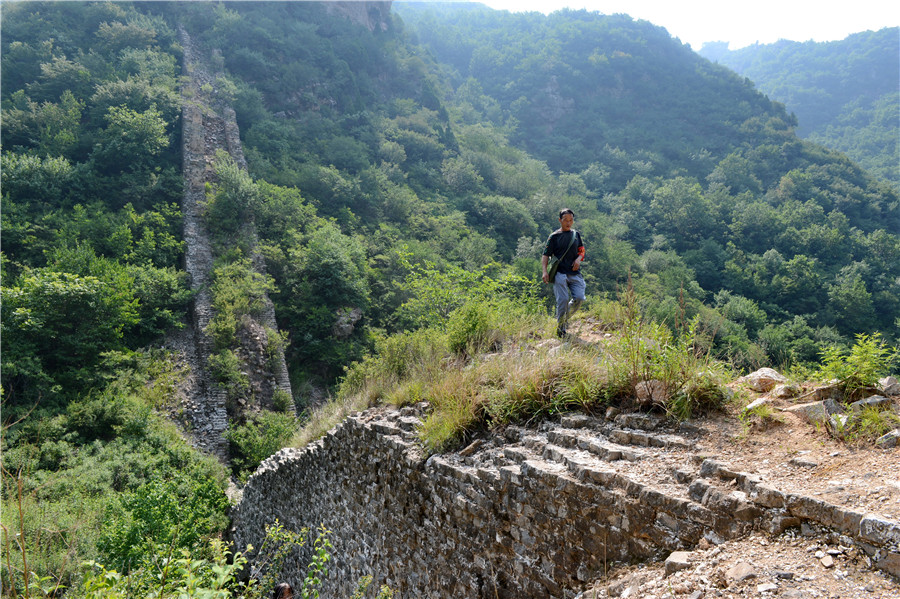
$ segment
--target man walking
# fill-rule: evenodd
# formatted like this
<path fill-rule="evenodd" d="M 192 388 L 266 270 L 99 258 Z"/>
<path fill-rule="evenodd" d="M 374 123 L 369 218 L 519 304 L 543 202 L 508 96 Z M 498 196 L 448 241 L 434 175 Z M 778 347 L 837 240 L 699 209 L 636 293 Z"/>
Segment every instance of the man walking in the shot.
<path fill-rule="evenodd" d="M 573 229 L 574 221 L 574 212 L 566 207 L 559 212 L 560 227 L 549 236 L 543 252 L 542 261 L 542 278 L 544 283 L 553 283 L 556 300 L 557 336 L 563 338 L 567 336 L 567 326 L 569 317 L 580 307 L 585 298 L 585 281 L 579 270 L 585 255 L 585 249 L 580 234 Z M 548 270 L 551 258 L 559 261 L 551 280 L 551 274 Z"/>

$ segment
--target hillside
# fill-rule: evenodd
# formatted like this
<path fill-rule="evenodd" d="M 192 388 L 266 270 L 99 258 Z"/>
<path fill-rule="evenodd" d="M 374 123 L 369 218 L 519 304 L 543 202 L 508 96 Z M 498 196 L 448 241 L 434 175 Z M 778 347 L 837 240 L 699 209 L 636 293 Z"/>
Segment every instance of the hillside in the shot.
<path fill-rule="evenodd" d="M 774 44 L 754 45 L 730 51 L 725 43 L 705 44 L 699 54 L 748 78 L 768 97 L 785 105 L 786 109 L 797 116 L 799 136 L 843 152 L 873 173 L 897 187 L 900 183 L 900 95 L 900 58 L 896 49 L 900 43 L 900 29 L 893 27 L 853 34 L 843 40 L 824 43 L 780 41 Z"/>
<path fill-rule="evenodd" d="M 798 377 L 823 370 L 822 355 L 843 356 L 863 339 L 889 349 L 900 333 L 900 203 L 897 192 L 839 153 L 795 136 L 795 119 L 739 76 L 698 56 L 650 23 L 583 12 L 517 16 L 476 7 L 340 3 L 29 2 L 4 4 L 2 18 L 2 356 L 5 543 L 13 530 L 34 542 L 3 564 L 3 588 L 28 586 L 30 567 L 53 585 L 79 585 L 78 562 L 88 558 L 145 578 L 165 551 L 187 550 L 200 559 L 222 558 L 207 542 L 226 531 L 227 488 L 242 485 L 263 459 L 293 441 L 298 428 L 363 389 L 362 402 L 453 399 L 456 383 L 501 400 L 491 418 L 519 418 L 519 405 L 503 402 L 513 370 L 497 371 L 473 388 L 464 377 L 435 386 L 435 369 L 460 364 L 515 337 L 550 338 L 551 291 L 540 283 L 540 252 L 562 206 L 572 207 L 588 248 L 586 312 L 615 328 L 626 313 L 651 325 L 662 345 L 694 350 L 715 365 L 679 379 L 677 416 L 721 400 L 724 374 L 773 365 Z M 519 389 L 549 394 L 534 417 L 543 419 L 579 396 L 591 405 L 630 398 L 636 381 L 596 370 L 588 358 L 573 395 L 556 395 L 556 371 L 540 371 Z M 431 450 L 450 448 L 466 426 L 437 408 Z"/>

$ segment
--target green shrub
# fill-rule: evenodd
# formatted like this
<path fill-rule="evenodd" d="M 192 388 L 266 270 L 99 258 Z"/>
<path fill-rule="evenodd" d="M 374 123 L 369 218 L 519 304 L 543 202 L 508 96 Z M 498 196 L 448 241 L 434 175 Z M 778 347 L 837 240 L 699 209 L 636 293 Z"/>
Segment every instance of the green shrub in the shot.
<path fill-rule="evenodd" d="M 676 419 L 686 419 L 695 413 L 716 409 L 724 403 L 725 395 L 720 382 L 724 377 L 724 365 L 713 360 L 709 354 L 710 341 L 700 330 L 701 317 L 695 317 L 675 334 L 666 326 L 645 319 L 638 310 L 633 292 L 629 289 L 625 294 L 623 303 L 625 307 L 623 326 L 619 334 L 608 345 L 603 359 L 608 371 L 607 394 L 609 398 L 628 398 L 634 395 L 636 385 L 643 381 L 659 381 L 665 391 L 664 398 L 654 398 L 654 405 Z"/>
<path fill-rule="evenodd" d="M 375 341 L 375 352 L 346 368 L 346 373 L 339 385 L 337 394 L 339 398 L 347 398 L 356 395 L 364 395 L 367 403 L 372 403 L 392 392 L 397 385 L 414 378 L 426 378 L 441 369 L 441 362 L 447 355 L 447 347 L 446 334 L 436 329 L 421 329 L 411 332 L 377 337 Z"/>
<path fill-rule="evenodd" d="M 274 412 L 285 413 L 289 411 L 293 403 L 293 399 L 290 393 L 282 389 L 276 389 L 273 393 L 272 402 Z"/>
<path fill-rule="evenodd" d="M 161 547 L 177 551 L 184 549 L 194 553 L 210 538 L 222 532 L 227 524 L 228 501 L 221 483 L 213 478 L 197 477 L 192 474 L 178 473 L 170 478 L 153 480 L 134 491 L 119 496 L 117 501 L 108 509 L 101 539 L 98 545 L 104 563 L 124 572 L 143 564 Z"/>
<path fill-rule="evenodd" d="M 211 230 L 224 234 L 236 232 L 243 223 L 251 220 L 253 213 L 260 201 L 260 193 L 258 187 L 246 172 L 242 170 L 226 152 L 219 150 L 216 155 L 215 170 L 218 181 L 213 187 L 213 191 L 206 196 L 206 217 L 211 226 Z"/>
<path fill-rule="evenodd" d="M 244 424 L 236 425 L 231 425 L 226 433 L 226 437 L 230 443 L 232 469 L 236 475 L 244 482 L 263 460 L 288 445 L 296 430 L 296 421 L 293 415 L 264 411 L 257 414 L 252 414 Z"/>
<path fill-rule="evenodd" d="M 491 306 L 484 302 L 469 302 L 458 308 L 450 314 L 447 325 L 447 333 L 449 350 L 460 355 L 472 355 L 489 349 L 497 339 L 498 335 L 496 330 L 492 326 L 494 320 Z"/>
<path fill-rule="evenodd" d="M 861 334 L 856 336 L 856 342 L 847 354 L 838 348 L 833 346 L 822 351 L 822 366 L 818 372 L 818 376 L 826 380 L 837 380 L 845 398 L 853 399 L 875 388 L 880 376 L 888 374 L 892 366 L 900 357 L 900 350 L 886 346 L 878 332 L 871 335 Z"/>
<path fill-rule="evenodd" d="M 175 552 L 169 551 L 163 546 L 159 546 L 156 558 L 129 574 L 124 574 L 93 561 L 86 561 L 83 566 L 83 578 L 80 590 L 84 599 L 124 599 L 128 597 L 147 596 L 170 597 L 202 597 L 212 599 L 229 599 L 233 597 L 248 597 L 261 594 L 255 580 L 240 583 L 239 576 L 248 560 L 242 553 L 235 553 L 233 558 L 226 544 L 219 539 L 211 539 L 199 556 L 186 549 Z"/>
<path fill-rule="evenodd" d="M 209 355 L 208 364 L 213 376 L 219 385 L 226 390 L 229 397 L 234 398 L 249 393 L 250 389 L 249 377 L 241 371 L 241 362 L 235 351 L 224 349 L 217 353 Z"/>
<path fill-rule="evenodd" d="M 184 440 L 174 425 L 156 415 L 150 407 L 160 401 L 159 394 L 174 385 L 180 375 L 168 357 L 158 352 L 119 354 L 116 367 L 118 376 L 104 388 L 71 402 L 62 413 L 34 411 L 24 420 L 3 430 L 3 508 L 2 513 L 4 562 L 2 566 L 2 582 L 7 592 L 25 594 L 25 572 L 29 573 L 31 594 L 36 597 L 34 581 L 62 588 L 77 585 L 80 561 L 96 559 L 107 515 L 121 511 L 120 492 L 128 496 L 153 480 L 171 479 L 180 472 L 191 481 L 225 481 L 225 473 L 215 459 L 195 452 Z M 218 517 L 224 518 L 224 507 Z"/>
<path fill-rule="evenodd" d="M 245 316 L 257 315 L 264 306 L 264 299 L 274 288 L 271 278 L 255 272 L 249 259 L 236 257 L 232 261 L 228 261 L 216 267 L 213 272 L 212 297 L 212 304 L 215 314 L 208 325 L 206 331 L 213 339 L 217 350 L 236 347 L 237 342 L 236 334 L 242 325 L 242 321 Z"/>

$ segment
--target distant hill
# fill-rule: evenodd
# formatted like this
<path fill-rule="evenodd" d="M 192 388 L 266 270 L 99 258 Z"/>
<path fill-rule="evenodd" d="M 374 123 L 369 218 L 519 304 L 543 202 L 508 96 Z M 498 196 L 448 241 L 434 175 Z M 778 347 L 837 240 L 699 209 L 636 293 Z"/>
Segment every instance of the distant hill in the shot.
<path fill-rule="evenodd" d="M 819 43 L 785 41 L 763 45 L 757 44 L 736 50 L 729 50 L 727 42 L 705 43 L 699 54 L 752 80 L 771 99 L 783 103 L 798 119 L 797 135 L 844 152 L 874 174 L 900 188 L 900 50 L 900 28 L 893 27 L 853 34 L 840 41 Z"/>

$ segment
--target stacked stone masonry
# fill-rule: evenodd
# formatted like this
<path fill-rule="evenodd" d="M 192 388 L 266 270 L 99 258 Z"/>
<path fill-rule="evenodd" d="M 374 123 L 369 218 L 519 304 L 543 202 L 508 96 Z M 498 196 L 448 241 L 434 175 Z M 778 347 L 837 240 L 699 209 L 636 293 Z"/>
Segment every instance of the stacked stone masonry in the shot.
<path fill-rule="evenodd" d="M 215 182 L 214 163 L 217 150 L 225 150 L 242 170 L 246 167 L 234 110 L 227 106 L 221 106 L 206 90 L 215 88 L 215 81 L 206 68 L 186 31 L 182 28 L 179 33 L 184 53 L 183 66 L 185 78 L 182 115 L 184 193 L 182 206 L 185 246 L 185 267 L 194 293 L 190 341 L 179 345 L 191 373 L 181 391 L 185 397 L 183 415 L 194 444 L 227 462 L 228 456 L 228 443 L 225 437 L 230 415 L 234 419 L 238 414 L 229 414 L 229 409 L 240 411 L 256 407 L 246 405 L 228 406 L 226 392 L 216 382 L 207 368 L 207 360 L 213 350 L 213 343 L 206 330 L 213 316 L 210 286 L 213 263 L 213 254 L 203 213 L 207 183 Z M 249 376 L 253 396 L 262 407 L 270 407 L 275 390 L 281 390 L 290 395 L 291 389 L 283 352 L 279 347 L 274 361 L 268 358 L 266 328 L 277 329 L 274 307 L 267 296 L 263 299 L 264 309 L 245 327 L 249 330 L 241 338 L 238 354 Z M 241 233 L 256 247 L 256 233 L 253 223 L 247 223 Z M 253 267 L 258 272 L 265 275 L 265 263 L 258 253 L 253 254 Z"/>
<path fill-rule="evenodd" d="M 261 545 L 267 525 L 277 520 L 291 530 L 315 529 L 324 524 L 332 533 L 334 559 L 322 596 L 351 596 L 360 577 L 372 575 L 377 584 L 388 584 L 403 597 L 461 598 L 564 597 L 603 575 L 613 561 L 663 558 L 672 551 L 693 548 L 703 537 L 714 544 L 760 530 L 775 534 L 800 524 L 831 530 L 853 541 L 871 557 L 874 564 L 896 576 L 900 573 L 900 523 L 856 513 L 804 496 L 782 493 L 748 474 L 731 471 L 727 465 L 699 455 L 660 481 L 643 481 L 642 464 L 669 450 L 684 454 L 692 445 L 686 438 L 641 430 L 643 416 L 621 415 L 614 424 L 579 416 L 567 417 L 538 431 L 509 427 L 500 438 L 492 438 L 459 453 L 426 457 L 415 442 L 421 407 L 399 410 L 374 409 L 352 416 L 307 449 L 286 449 L 266 460 L 248 482 L 235 513 L 235 540 L 238 548 Z M 311 556 L 307 548 L 290 558 L 284 575 L 292 582 L 301 581 Z"/>

